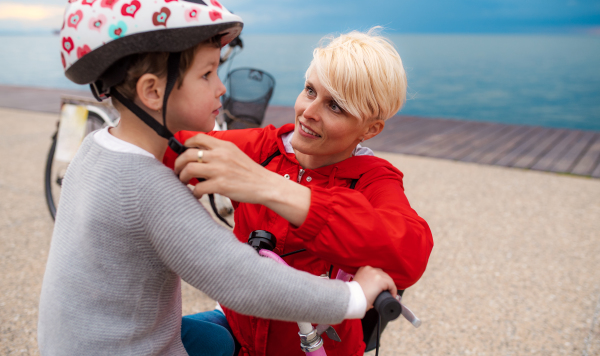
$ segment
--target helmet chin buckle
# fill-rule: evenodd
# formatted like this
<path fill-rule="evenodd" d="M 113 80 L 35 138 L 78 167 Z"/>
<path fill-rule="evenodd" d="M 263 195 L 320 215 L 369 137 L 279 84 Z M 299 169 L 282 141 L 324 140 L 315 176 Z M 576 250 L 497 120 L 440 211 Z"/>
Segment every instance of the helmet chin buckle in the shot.
<path fill-rule="evenodd" d="M 95 81 L 97 82 L 90 83 L 90 88 L 93 95 L 97 101 L 102 102 L 102 101 L 107 99 L 110 97 L 109 90 L 102 91 L 102 90 L 98 88 L 102 88 L 102 81 Z"/>

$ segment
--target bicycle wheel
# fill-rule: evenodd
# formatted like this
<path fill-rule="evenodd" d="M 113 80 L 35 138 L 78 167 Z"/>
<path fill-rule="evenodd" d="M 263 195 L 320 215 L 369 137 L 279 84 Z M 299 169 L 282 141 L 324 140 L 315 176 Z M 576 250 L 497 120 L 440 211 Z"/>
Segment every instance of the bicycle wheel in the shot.
<path fill-rule="evenodd" d="M 69 163 L 54 159 L 57 143 L 60 138 L 58 136 L 58 128 L 52 138 L 52 143 L 47 158 L 45 170 L 45 193 L 47 205 L 52 218 L 55 219 L 57 210 L 59 203 L 62 184 Z M 107 125 L 99 115 L 90 111 L 87 118 L 85 135 L 86 135 Z"/>

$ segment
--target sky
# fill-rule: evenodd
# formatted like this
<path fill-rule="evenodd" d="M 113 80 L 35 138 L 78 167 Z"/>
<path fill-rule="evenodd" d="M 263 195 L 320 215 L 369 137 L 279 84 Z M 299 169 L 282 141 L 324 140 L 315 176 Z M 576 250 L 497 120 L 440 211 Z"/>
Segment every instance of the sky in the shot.
<path fill-rule="evenodd" d="M 364 30 L 376 25 L 385 26 L 386 32 L 411 33 L 584 33 L 600 35 L 600 0 L 372 0 L 368 1 L 346 0 L 222 0 L 223 4 L 245 20 L 245 33 L 313 33 L 317 34 L 346 31 L 355 29 Z M 59 28 L 62 22 L 61 15 L 68 0 L 0 0 L 0 33 L 47 31 Z M 125 3 L 129 0 L 119 0 Z"/>

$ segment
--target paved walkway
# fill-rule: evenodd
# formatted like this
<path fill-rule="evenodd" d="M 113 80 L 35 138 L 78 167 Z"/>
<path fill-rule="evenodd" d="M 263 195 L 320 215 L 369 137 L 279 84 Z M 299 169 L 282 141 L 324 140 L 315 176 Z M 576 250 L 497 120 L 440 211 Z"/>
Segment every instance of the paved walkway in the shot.
<path fill-rule="evenodd" d="M 413 206 L 430 224 L 434 235 L 435 245 L 428 269 L 421 281 L 407 291 L 405 301 L 424 320 L 421 328 L 415 329 L 405 321 L 395 321 L 383 334 L 382 355 L 600 355 L 600 218 L 600 180 L 396 154 L 378 153 L 405 173 L 406 192 Z M 43 192 L 43 169 L 57 115 L 5 109 L 0 109 L 0 298 L 0 355 L 37 355 L 36 328 L 38 299 L 53 226 L 45 204 Z M 212 308 L 213 302 L 202 294 L 184 285 L 184 313 L 198 312 Z"/>

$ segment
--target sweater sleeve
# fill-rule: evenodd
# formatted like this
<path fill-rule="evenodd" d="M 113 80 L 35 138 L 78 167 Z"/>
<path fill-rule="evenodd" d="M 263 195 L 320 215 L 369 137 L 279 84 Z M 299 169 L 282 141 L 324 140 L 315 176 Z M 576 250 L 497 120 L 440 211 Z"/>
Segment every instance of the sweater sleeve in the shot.
<path fill-rule="evenodd" d="M 424 273 L 433 245 L 432 234 L 426 222 L 411 208 L 405 195 L 400 181 L 392 176 L 388 176 L 381 179 L 371 179 L 375 172 L 368 172 L 361 178 L 355 190 L 341 187 L 328 188 L 311 187 L 311 203 L 308 215 L 303 225 L 297 228 L 290 225 L 290 231 L 306 241 L 306 248 L 317 256 L 339 267 L 349 273 L 355 273 L 358 267 L 368 265 L 382 269 L 393 278 L 398 288 L 404 289 L 414 284 Z"/>
<path fill-rule="evenodd" d="M 231 232 L 215 223 L 187 188 L 180 183 L 170 170 L 156 162 L 157 167 L 141 175 L 135 190 L 139 201 L 136 211 L 139 228 L 144 229 L 154 249 L 164 263 L 184 280 L 227 307 L 240 313 L 265 318 L 292 321 L 306 321 L 336 324 L 343 319 L 348 309 L 350 290 L 344 283 L 321 279 L 261 257 L 249 246 L 239 242 Z"/>

